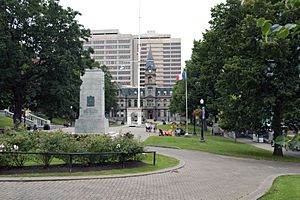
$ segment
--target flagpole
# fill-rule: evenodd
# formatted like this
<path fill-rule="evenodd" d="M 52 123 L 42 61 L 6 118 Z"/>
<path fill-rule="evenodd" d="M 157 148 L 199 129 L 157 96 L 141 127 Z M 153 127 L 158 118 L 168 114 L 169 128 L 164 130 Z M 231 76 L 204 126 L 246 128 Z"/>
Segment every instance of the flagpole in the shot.
<path fill-rule="evenodd" d="M 185 87 L 186 95 L 185 93 L 186 99 L 186 133 L 188 133 L 188 104 L 187 93 L 188 95 L 187 90 L 187 72 L 185 72 Z"/>

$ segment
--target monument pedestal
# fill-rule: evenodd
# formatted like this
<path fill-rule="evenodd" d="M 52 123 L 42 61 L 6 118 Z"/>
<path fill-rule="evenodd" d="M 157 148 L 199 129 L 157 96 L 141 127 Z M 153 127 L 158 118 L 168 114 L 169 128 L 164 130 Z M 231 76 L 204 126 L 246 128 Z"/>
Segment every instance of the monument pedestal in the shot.
<path fill-rule="evenodd" d="M 101 118 L 95 119 L 80 118 L 76 120 L 76 121 L 75 133 L 107 133 L 108 131 L 108 119 L 99 119 Z M 104 121 L 104 123 L 100 123 L 103 121 Z M 104 132 L 99 132 L 101 130 Z"/>
<path fill-rule="evenodd" d="M 105 104 L 104 97 L 105 99 L 104 88 L 104 73 L 99 69 L 93 69 L 91 70 L 86 70 L 85 74 L 81 77 L 82 81 L 82 84 L 80 88 L 80 110 L 79 117 L 76 121 L 75 126 L 75 133 L 101 133 L 103 134 L 108 132 L 108 119 L 105 118 Z"/>

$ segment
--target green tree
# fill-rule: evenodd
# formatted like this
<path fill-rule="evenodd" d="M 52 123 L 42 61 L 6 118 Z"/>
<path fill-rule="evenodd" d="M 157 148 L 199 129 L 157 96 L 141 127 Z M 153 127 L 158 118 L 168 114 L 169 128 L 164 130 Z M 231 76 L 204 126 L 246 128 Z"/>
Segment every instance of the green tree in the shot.
<path fill-rule="evenodd" d="M 238 131 L 254 130 L 259 133 L 265 124 L 271 123 L 274 133 L 275 138 L 281 135 L 281 125 L 289 116 L 291 121 L 297 121 L 296 117 L 300 109 L 294 106 L 299 98 L 299 67 L 299 39 L 291 36 L 284 38 L 278 39 L 277 43 L 271 43 L 265 44 L 261 43 L 261 32 L 256 26 L 257 19 L 263 17 L 271 20 L 279 24 L 283 24 L 289 21 L 295 21 L 299 16 L 300 10 L 296 8 L 283 13 L 281 12 L 286 6 L 280 1 L 275 1 L 265 0 L 261 1 L 255 0 L 249 1 L 227 0 L 227 2 L 219 5 L 212 9 L 212 14 L 211 29 L 203 34 L 203 39 L 195 44 L 191 61 L 194 71 L 199 71 L 198 81 L 202 87 L 203 95 L 206 95 L 207 100 L 219 114 L 220 122 L 227 130 Z M 282 155 L 282 150 L 280 145 L 275 145 L 273 155 Z M 292 116 L 291 113 L 297 114 Z"/>
<path fill-rule="evenodd" d="M 14 108 L 14 115 L 13 117 L 16 127 L 21 120 L 22 108 L 30 108 L 34 109 L 41 108 L 51 115 L 64 112 L 72 105 L 77 97 L 79 89 L 80 81 L 79 76 L 83 73 L 85 68 L 91 68 L 93 65 L 89 50 L 84 50 L 82 46 L 84 41 L 89 37 L 89 30 L 84 29 L 74 18 L 80 13 L 69 8 L 65 9 L 60 6 L 58 0 L 25 0 L 21 1 L 13 0 L 2 0 L 0 6 L 0 75 L 0 91 L 7 91 L 12 97 L 12 104 Z"/>
<path fill-rule="evenodd" d="M 108 113 L 110 112 L 111 108 L 116 108 L 117 104 L 117 91 L 118 93 L 117 87 L 115 83 L 115 82 L 110 81 L 112 80 L 112 76 L 108 69 L 105 65 L 101 65 L 100 67 L 105 74 L 105 112 Z"/>

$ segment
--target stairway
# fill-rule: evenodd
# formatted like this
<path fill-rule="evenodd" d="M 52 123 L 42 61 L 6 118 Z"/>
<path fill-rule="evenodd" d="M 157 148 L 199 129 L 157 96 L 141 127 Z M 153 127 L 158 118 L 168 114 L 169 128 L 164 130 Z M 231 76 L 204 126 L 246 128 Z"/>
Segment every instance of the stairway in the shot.
<path fill-rule="evenodd" d="M 22 117 L 22 122 L 23 122 L 27 125 L 33 126 L 34 125 L 38 126 L 39 127 L 43 127 L 45 123 L 50 125 L 50 120 L 47 120 L 37 116 L 30 113 L 25 117 L 25 120 L 23 116 Z M 0 110 L 0 115 L 12 118 L 13 117 L 13 113 L 8 110 L 9 109 L 3 109 L 5 110 Z"/>

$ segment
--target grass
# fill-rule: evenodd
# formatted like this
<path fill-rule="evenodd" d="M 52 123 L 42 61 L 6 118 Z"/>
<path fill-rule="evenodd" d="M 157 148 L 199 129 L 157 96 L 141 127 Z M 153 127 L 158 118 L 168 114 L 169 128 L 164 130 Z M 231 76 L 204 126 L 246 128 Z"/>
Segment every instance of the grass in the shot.
<path fill-rule="evenodd" d="M 11 118 L 3 116 L 0 116 L 0 128 L 9 128 L 13 127 L 13 120 Z"/>
<path fill-rule="evenodd" d="M 170 127 L 173 125 L 169 124 L 165 124 L 167 125 L 158 125 L 157 128 L 160 129 L 164 130 L 168 130 L 172 129 L 173 131 L 177 128 L 173 127 Z M 192 124 L 188 124 L 188 133 L 193 134 L 194 132 L 194 125 Z M 196 134 L 200 134 L 201 129 L 200 129 L 199 125 L 195 125 L 195 130 Z M 181 125 L 177 127 L 184 129 L 182 130 L 186 130 L 186 126 L 185 125 Z M 204 131 L 204 135 L 205 133 L 206 135 L 210 133 L 210 131 Z"/>
<path fill-rule="evenodd" d="M 218 136 L 205 136 L 205 142 L 200 144 L 198 136 L 194 136 L 189 138 L 185 137 L 174 137 L 176 136 L 171 137 L 151 136 L 145 142 L 145 144 L 150 145 L 166 146 L 173 147 L 177 147 L 183 149 L 204 151 L 217 154 L 236 157 L 249 158 L 261 160 L 289 161 L 290 162 L 300 162 L 300 159 L 286 156 L 281 157 L 273 156 L 271 151 L 266 150 L 255 147 L 248 144 L 241 143 L 237 142 L 234 142 L 234 140 Z"/>
<path fill-rule="evenodd" d="M 63 125 L 64 124 L 66 120 L 62 118 L 60 118 L 56 117 L 52 119 L 52 124 L 61 125 Z"/>
<path fill-rule="evenodd" d="M 281 200 L 298 200 L 300 197 L 300 175 L 288 175 L 286 176 L 281 176 L 275 179 L 272 186 L 268 192 L 262 197 L 258 200 L 274 200 L 272 199 Z"/>
<path fill-rule="evenodd" d="M 0 177 L 37 177 L 58 176 L 92 176 L 107 175 L 124 174 L 128 174 L 146 172 L 156 171 L 161 169 L 173 167 L 179 164 L 179 160 L 175 159 L 175 158 L 158 154 L 156 154 L 156 166 L 152 165 L 153 161 L 153 156 L 152 154 L 150 155 L 146 155 L 144 160 L 142 161 L 145 163 L 150 164 L 145 166 L 133 168 L 129 168 L 110 170 L 97 171 L 83 172 L 78 172 L 70 173 L 66 172 L 60 173 L 47 173 L 29 174 L 7 175 L 1 175 Z M 61 162 L 57 160 L 54 160 L 55 164 L 61 164 Z"/>

